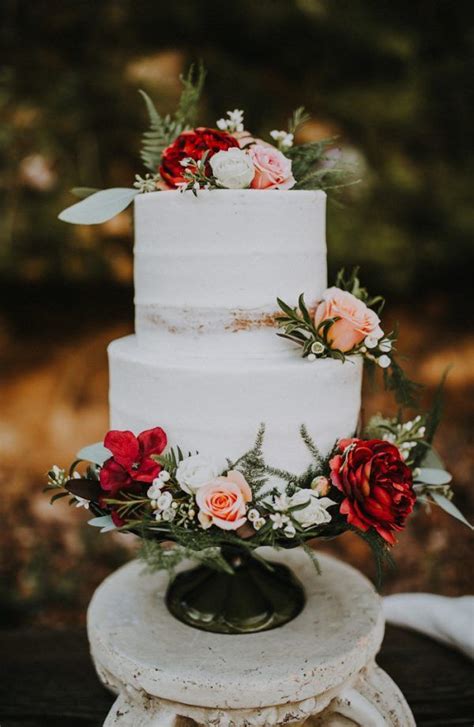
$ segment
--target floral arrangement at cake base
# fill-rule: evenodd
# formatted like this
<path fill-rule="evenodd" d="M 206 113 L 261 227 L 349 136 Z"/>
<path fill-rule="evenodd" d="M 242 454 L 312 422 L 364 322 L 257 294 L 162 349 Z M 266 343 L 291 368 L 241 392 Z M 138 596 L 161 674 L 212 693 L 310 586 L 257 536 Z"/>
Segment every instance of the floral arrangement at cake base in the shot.
<path fill-rule="evenodd" d="M 310 540 L 334 538 L 349 530 L 363 538 L 373 549 L 380 575 L 384 562 L 390 559 L 390 549 L 417 504 L 436 504 L 466 522 L 452 502 L 451 478 L 430 448 L 439 416 L 438 402 L 430 413 L 407 421 L 374 417 L 361 435 L 339 440 L 329 456 L 323 458 L 303 425 L 300 434 L 311 455 L 313 463 L 300 475 L 274 468 L 263 459 L 264 425 L 260 428 L 254 446 L 239 459 L 220 468 L 211 457 L 198 453 L 183 453 L 179 446 L 169 446 L 166 434 L 159 426 L 136 435 L 129 431 L 108 431 L 103 443 L 81 449 L 68 472 L 55 466 L 49 473 L 48 491 L 53 490 L 52 501 L 69 496 L 71 504 L 88 508 L 94 516 L 89 523 L 104 532 L 114 530 L 139 536 L 142 543 L 140 554 L 151 570 L 166 569 L 172 573 L 183 559 L 191 558 L 201 564 L 197 569 L 181 574 L 172 582 L 168 594 L 169 609 L 182 620 L 204 629 L 236 634 L 278 626 L 295 616 L 304 605 L 304 589 L 285 567 L 263 562 L 256 551 L 262 544 L 278 548 L 302 547 L 318 566 Z"/>

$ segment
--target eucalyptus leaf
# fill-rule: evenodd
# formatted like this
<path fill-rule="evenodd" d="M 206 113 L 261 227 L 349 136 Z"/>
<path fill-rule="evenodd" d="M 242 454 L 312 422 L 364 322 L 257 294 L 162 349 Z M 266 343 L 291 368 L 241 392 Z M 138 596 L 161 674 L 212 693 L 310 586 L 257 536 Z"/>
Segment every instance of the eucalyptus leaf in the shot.
<path fill-rule="evenodd" d="M 452 475 L 443 469 L 435 468 L 422 467 L 417 470 L 416 481 L 429 485 L 437 485 L 435 486 L 447 485 L 452 479 Z"/>
<path fill-rule="evenodd" d="M 430 448 L 425 455 L 421 463 L 421 467 L 427 468 L 431 468 L 440 469 L 444 470 L 444 464 L 442 460 L 437 451 L 430 447 Z"/>
<path fill-rule="evenodd" d="M 434 502 L 446 512 L 453 517 L 457 519 L 471 529 L 474 529 L 472 525 L 468 522 L 464 516 L 454 504 L 449 499 L 433 490 L 429 493 Z"/>
<path fill-rule="evenodd" d="M 112 520 L 111 515 L 106 515 L 104 516 L 96 517 L 88 521 L 89 525 L 100 528 L 102 533 L 117 529 Z"/>
<path fill-rule="evenodd" d="M 91 195 L 62 211 L 57 217 L 61 220 L 73 224 L 100 224 L 112 218 L 128 207 L 136 195 L 139 194 L 139 190 L 132 188 L 113 188 L 102 190 Z"/>
<path fill-rule="evenodd" d="M 112 456 L 112 452 L 108 449 L 100 442 L 83 447 L 76 455 L 78 460 L 83 460 L 92 462 L 97 465 L 102 466 L 104 462 Z"/>

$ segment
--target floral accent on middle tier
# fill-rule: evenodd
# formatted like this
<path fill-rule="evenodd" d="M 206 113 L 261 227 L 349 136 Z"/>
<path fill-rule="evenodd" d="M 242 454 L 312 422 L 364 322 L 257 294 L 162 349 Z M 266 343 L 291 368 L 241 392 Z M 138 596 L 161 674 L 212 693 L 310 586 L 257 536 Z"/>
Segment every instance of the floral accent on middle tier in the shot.
<path fill-rule="evenodd" d="M 370 366 L 383 369 L 385 387 L 394 393 L 399 406 L 416 406 L 419 385 L 407 377 L 395 356 L 397 339 L 397 330 L 385 333 L 379 316 L 386 301 L 380 296 L 370 296 L 367 290 L 361 286 L 358 276 L 358 267 L 346 278 L 344 268 L 337 274 L 336 285 L 327 289 L 313 307 L 305 301 L 303 292 L 299 295 L 297 305 L 293 308 L 280 298 L 276 299 L 282 311 L 276 320 L 280 328 L 279 336 L 300 347 L 302 357 L 309 362 L 331 358 L 345 362 L 348 357 L 360 357 Z"/>

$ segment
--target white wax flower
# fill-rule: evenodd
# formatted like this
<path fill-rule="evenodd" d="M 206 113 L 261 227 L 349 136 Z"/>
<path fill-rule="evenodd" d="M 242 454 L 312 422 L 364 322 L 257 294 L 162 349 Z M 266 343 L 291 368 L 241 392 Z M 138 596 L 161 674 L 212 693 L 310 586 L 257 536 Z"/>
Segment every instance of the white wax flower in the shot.
<path fill-rule="evenodd" d="M 379 349 L 384 353 L 389 353 L 392 349 L 392 342 L 388 339 L 384 339 L 386 340 L 381 341 L 379 345 Z"/>
<path fill-rule="evenodd" d="M 168 509 L 163 511 L 162 513 L 162 517 L 163 521 L 168 522 L 169 522 L 173 521 L 176 515 L 176 510 L 170 508 Z"/>
<path fill-rule="evenodd" d="M 325 348 L 325 346 L 319 341 L 317 341 L 312 344 L 311 348 L 311 352 L 314 354 L 318 355 L 324 352 Z"/>
<path fill-rule="evenodd" d="M 269 516 L 273 523 L 272 527 L 274 530 L 283 528 L 290 522 L 290 518 L 286 515 L 279 513 L 274 513 Z"/>
<path fill-rule="evenodd" d="M 176 473 L 176 478 L 181 488 L 190 495 L 196 494 L 198 489 L 212 480 L 220 474 L 216 463 L 210 458 L 200 454 L 196 454 L 188 457 L 179 463 Z"/>
<path fill-rule="evenodd" d="M 161 489 L 163 485 L 162 481 L 156 477 L 150 486 L 147 491 L 147 496 L 152 500 L 156 500 L 161 494 Z"/>
<path fill-rule="evenodd" d="M 75 496 L 75 506 L 76 508 L 80 508 L 82 507 L 87 510 L 90 508 L 90 501 L 81 497 L 77 496 Z"/>
<path fill-rule="evenodd" d="M 285 512 L 289 506 L 289 502 L 286 494 L 282 493 L 273 497 L 272 506 L 275 511 L 281 512 Z"/>
<path fill-rule="evenodd" d="M 270 133 L 271 138 L 275 140 L 279 145 L 283 149 L 288 149 L 292 147 L 294 142 L 294 136 L 292 133 L 282 130 L 272 130 Z"/>
<path fill-rule="evenodd" d="M 250 509 L 247 514 L 247 518 L 250 522 L 254 523 L 261 518 L 258 510 L 254 509 Z"/>
<path fill-rule="evenodd" d="M 163 492 L 157 499 L 157 509 L 163 511 L 168 510 L 171 506 L 173 498 L 171 492 Z"/>
<path fill-rule="evenodd" d="M 304 528 L 308 528 L 315 525 L 319 525 L 331 522 L 331 516 L 326 509 L 337 503 L 327 497 L 319 497 L 313 490 L 299 489 L 290 499 L 290 507 L 307 503 L 306 507 L 292 511 L 291 516 Z"/>
<path fill-rule="evenodd" d="M 376 347 L 378 343 L 378 339 L 376 336 L 372 335 L 368 335 L 364 340 L 364 342 L 367 348 L 371 349 Z"/>
<path fill-rule="evenodd" d="M 244 126 L 243 122 L 244 116 L 244 111 L 237 109 L 233 111 L 228 111 L 227 113 L 228 119 L 222 118 L 217 120 L 216 124 L 219 129 L 224 131 L 233 132 L 244 132 Z"/>
<path fill-rule="evenodd" d="M 228 189 L 241 189 L 248 188 L 255 174 L 255 170 L 253 162 L 251 158 L 245 151 L 235 147 L 229 149 L 220 151 L 213 155 L 209 162 L 216 180 L 219 185 Z"/>
<path fill-rule="evenodd" d="M 382 368 L 387 368 L 391 365 L 391 361 L 390 357 L 385 354 L 381 355 L 377 360 L 378 365 Z"/>

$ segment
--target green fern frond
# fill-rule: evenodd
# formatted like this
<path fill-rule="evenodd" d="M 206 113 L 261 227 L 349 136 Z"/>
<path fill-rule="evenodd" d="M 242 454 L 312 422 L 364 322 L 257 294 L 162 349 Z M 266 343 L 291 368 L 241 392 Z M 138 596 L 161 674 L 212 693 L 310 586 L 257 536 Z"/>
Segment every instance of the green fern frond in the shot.
<path fill-rule="evenodd" d="M 303 423 L 300 428 L 300 435 L 304 443 L 311 454 L 314 460 L 316 465 L 320 468 L 322 468 L 324 461 L 319 449 L 312 438 L 307 429 Z"/>
<path fill-rule="evenodd" d="M 444 371 L 436 390 L 431 408 L 426 417 L 426 441 L 431 444 L 442 417 L 444 405 L 444 390 L 446 379 L 452 366 L 448 366 Z"/>
<path fill-rule="evenodd" d="M 310 115 L 308 114 L 303 106 L 296 108 L 288 122 L 288 133 L 295 134 L 301 126 L 305 123 L 311 119 Z"/>
<path fill-rule="evenodd" d="M 206 70 L 201 62 L 196 66 L 192 63 L 186 75 L 180 77 L 183 88 L 174 120 L 176 125 L 183 130 L 187 127 L 193 127 L 196 122 L 198 109 L 198 105 L 202 92 L 206 76 Z"/>
<path fill-rule="evenodd" d="M 151 455 L 152 459 L 157 462 L 167 471 L 171 474 L 174 474 L 179 464 L 185 457 L 182 451 L 178 446 L 176 449 L 172 448 L 167 452 L 163 454 L 159 455 Z"/>
<path fill-rule="evenodd" d="M 297 180 L 298 184 L 303 180 L 306 175 L 310 173 L 318 162 L 322 161 L 324 153 L 328 147 L 332 145 L 334 139 L 321 140 L 323 141 L 311 142 L 294 146 L 286 151 L 284 154 L 292 160 L 292 170 L 294 175 Z"/>
<path fill-rule="evenodd" d="M 422 385 L 409 379 L 396 359 L 392 355 L 391 360 L 391 367 L 383 370 L 384 378 L 384 383 L 386 390 L 394 394 L 397 404 L 401 407 L 417 408 L 419 396 Z"/>
<path fill-rule="evenodd" d="M 152 172 L 156 172 L 161 162 L 163 151 L 181 132 L 193 126 L 196 120 L 199 101 L 202 91 L 206 74 L 202 62 L 196 67 L 192 64 L 186 75 L 180 77 L 183 87 L 176 113 L 173 118 L 169 115 L 161 116 L 152 100 L 144 90 L 139 91 L 145 102 L 149 119 L 149 129 L 142 135 L 142 146 L 140 156 L 146 167 Z"/>
<path fill-rule="evenodd" d="M 172 124 L 169 116 L 163 117 L 160 115 L 151 99 L 145 91 L 141 90 L 139 92 L 142 96 L 145 102 L 150 122 L 149 130 L 144 133 L 142 137 L 142 148 L 140 154 L 141 158 L 145 165 L 150 171 L 155 172 L 159 166 L 164 149 L 168 146 L 173 137 L 172 128 Z"/>

